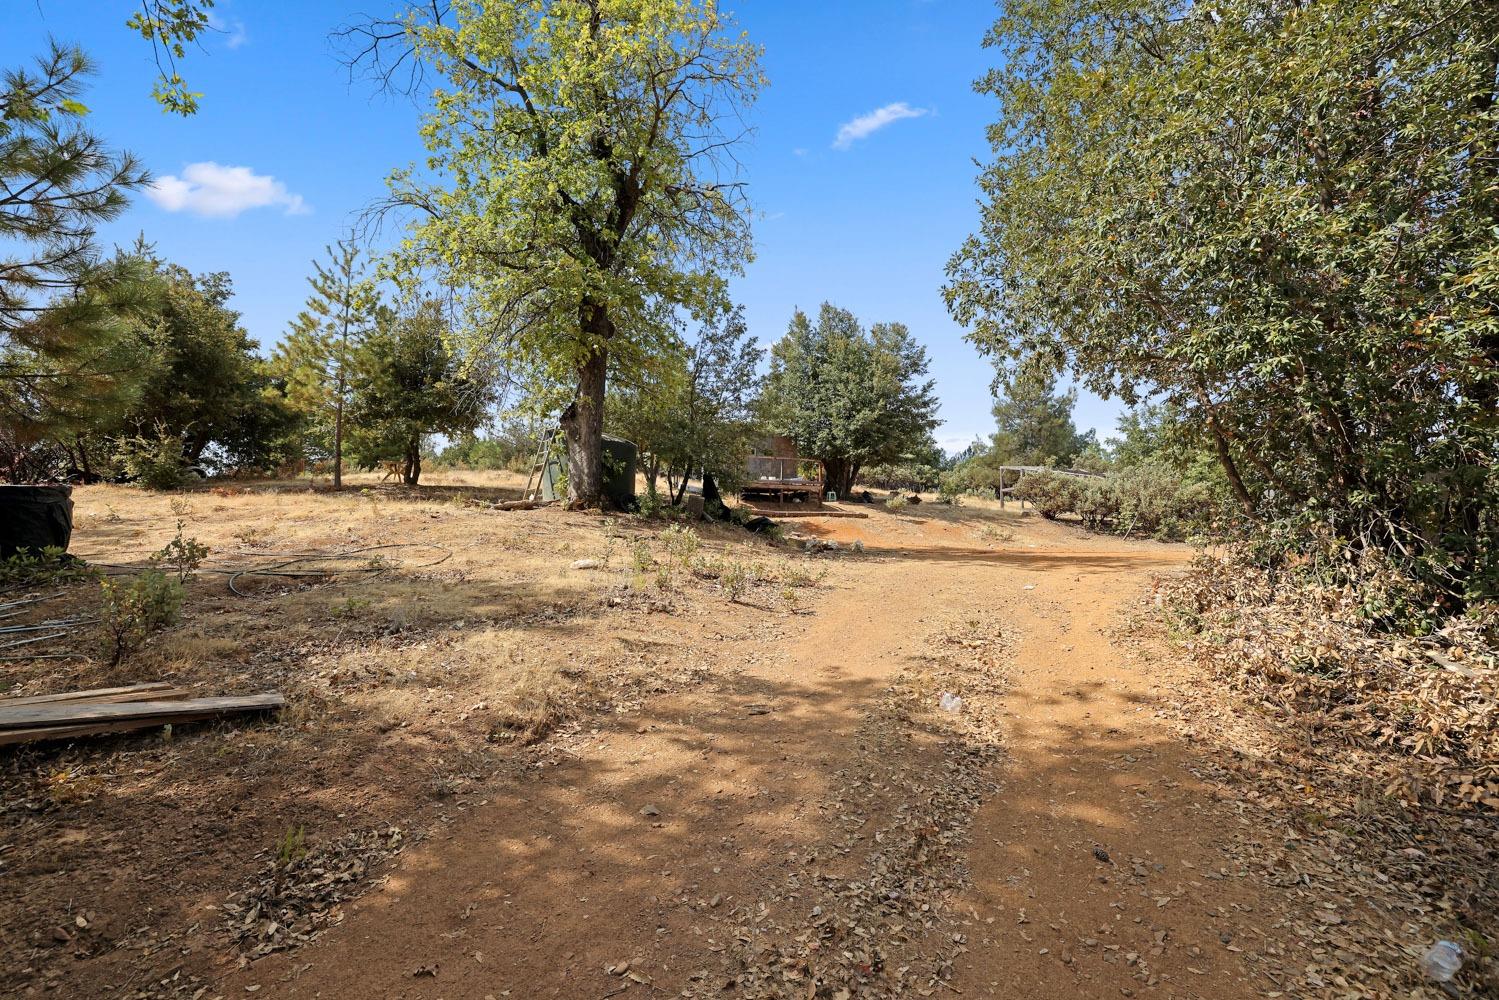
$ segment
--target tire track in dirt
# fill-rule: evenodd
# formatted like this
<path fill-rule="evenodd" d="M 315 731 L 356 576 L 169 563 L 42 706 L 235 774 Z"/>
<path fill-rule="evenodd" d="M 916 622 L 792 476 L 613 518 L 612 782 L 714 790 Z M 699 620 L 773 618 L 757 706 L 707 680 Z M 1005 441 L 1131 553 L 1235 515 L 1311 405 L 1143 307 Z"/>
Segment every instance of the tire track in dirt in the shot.
<path fill-rule="evenodd" d="M 1068 537 L 1065 547 L 993 550 L 948 536 L 902 527 L 892 546 L 863 561 L 840 562 L 829 593 L 799 635 L 723 643 L 720 660 L 751 665 L 549 745 L 519 763 L 478 806 L 407 851 L 386 883 L 353 906 L 346 922 L 300 952 L 269 957 L 217 984 L 225 995 L 417 998 L 604 997 L 630 991 L 716 995 L 749 964 L 766 962 L 778 975 L 740 977 L 741 995 L 827 997 L 906 995 L 836 986 L 818 949 L 839 887 L 868 880 L 900 850 L 943 873 L 922 886 L 913 921 L 891 906 L 876 929 L 903 928 L 882 954 L 916 958 L 952 984 L 916 989 L 996 997 L 1113 996 L 1164 987 L 1166 996 L 1244 996 L 1235 955 L 1193 944 L 1216 926 L 1206 913 L 1242 905 L 1226 881 L 1201 880 L 1213 861 L 1204 795 L 1184 781 L 1168 735 L 1139 710 L 1145 689 L 1100 633 L 1117 604 L 1181 552 L 1158 547 L 1109 548 Z M 1003 733 L 1010 763 L 954 762 L 952 731 L 923 723 L 892 701 L 892 686 L 931 660 L 928 637 L 963 618 L 997 623 L 1019 638 Z M 965 782 L 943 850 L 906 843 L 927 827 L 933 788 Z M 979 785 L 997 779 L 1003 790 L 980 808 Z M 1178 894 L 1159 906 L 1138 896 L 1161 887 Z M 852 529 L 879 546 L 878 527 L 862 522 Z M 891 980 L 897 969 L 873 968 L 869 981 Z M 1094 840 L 1112 856 L 1106 867 L 1090 851 Z M 842 926 L 837 949 L 846 951 L 854 931 Z"/>
<path fill-rule="evenodd" d="M 955 904 L 983 928 L 955 983 L 969 995 L 1027 998 L 1144 996 L 1222 998 L 1261 996 L 1241 957 L 1260 942 L 1252 931 L 1263 909 L 1220 850 L 1235 820 L 1192 775 L 1190 754 L 1154 712 L 1153 678 L 1111 636 L 1119 609 L 1145 586 L 1150 559 L 1131 569 L 1089 567 L 1015 576 L 1009 586 L 1036 588 L 1015 605 L 1014 625 L 1021 639 L 1011 667 L 1012 689 L 1005 701 L 1008 764 L 997 796 L 982 808 L 974 821 L 973 887 Z"/>

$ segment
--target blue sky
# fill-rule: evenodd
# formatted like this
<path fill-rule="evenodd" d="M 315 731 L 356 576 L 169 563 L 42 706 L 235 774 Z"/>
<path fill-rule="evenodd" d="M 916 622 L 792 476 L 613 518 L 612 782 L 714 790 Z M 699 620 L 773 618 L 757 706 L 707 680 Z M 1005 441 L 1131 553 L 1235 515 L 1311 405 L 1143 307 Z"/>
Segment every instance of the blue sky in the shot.
<path fill-rule="evenodd" d="M 940 301 L 944 262 L 977 220 L 974 158 L 987 156 L 983 131 L 996 109 L 970 87 L 996 56 L 979 44 L 997 9 L 979 0 L 740 0 L 738 22 L 762 46 L 769 85 L 751 114 L 756 133 L 742 155 L 756 211 L 757 259 L 733 288 L 762 343 L 780 336 L 795 306 L 811 310 L 827 299 L 869 321 L 904 321 L 928 348 L 942 406 L 938 440 L 951 449 L 990 431 L 990 367 L 963 338 Z M 140 157 L 160 183 L 155 198 L 140 197 L 104 237 L 123 244 L 142 231 L 164 256 L 195 271 L 229 271 L 246 327 L 266 348 L 277 341 L 304 300 L 309 261 L 340 234 L 358 210 L 383 192 L 388 171 L 422 156 L 412 104 L 376 96 L 365 82 L 349 82 L 329 40 L 329 31 L 388 0 L 221 0 L 215 10 L 219 29 L 183 62 L 183 76 L 204 95 L 198 115 L 185 119 L 163 114 L 149 98 L 155 68 L 148 45 L 122 27 L 134 6 L 125 0 L 5 0 L 7 29 L 0 37 L 0 66 L 17 66 L 39 52 L 48 34 L 83 45 L 101 66 L 85 99 L 99 133 Z M 1077 424 L 1111 435 L 1119 406 L 1086 395 L 1078 400 Z"/>

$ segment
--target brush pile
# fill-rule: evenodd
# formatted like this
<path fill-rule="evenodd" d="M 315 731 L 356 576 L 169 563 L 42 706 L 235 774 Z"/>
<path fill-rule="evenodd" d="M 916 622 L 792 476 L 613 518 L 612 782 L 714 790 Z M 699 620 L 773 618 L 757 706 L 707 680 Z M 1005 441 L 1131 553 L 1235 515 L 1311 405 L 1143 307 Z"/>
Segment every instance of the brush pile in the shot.
<path fill-rule="evenodd" d="M 1313 919 L 1292 928 L 1316 960 L 1285 972 L 1311 995 L 1341 995 L 1337 982 L 1358 982 L 1370 996 L 1413 995 L 1419 952 L 1437 939 L 1458 940 L 1471 958 L 1461 977 L 1472 990 L 1499 989 L 1499 968 L 1490 937 L 1499 915 L 1499 661 L 1496 654 L 1499 608 L 1479 605 L 1433 629 L 1395 632 L 1384 609 L 1398 606 L 1402 583 L 1392 570 L 1367 573 L 1353 585 L 1318 584 L 1307 571 L 1271 571 L 1233 552 L 1199 559 L 1183 577 L 1163 584 L 1155 599 L 1176 639 L 1225 683 L 1223 689 L 1180 692 L 1181 702 L 1215 701 L 1218 724 L 1191 732 L 1211 750 L 1206 776 L 1256 816 L 1242 859 L 1313 908 L 1334 905 L 1366 912 L 1363 919 L 1324 927 Z M 1404 925 L 1398 944 L 1377 932 L 1379 915 L 1400 915 Z M 1182 717 L 1205 715 L 1200 704 Z M 1284 843 L 1264 831 L 1281 829 Z"/>
<path fill-rule="evenodd" d="M 1401 635 L 1379 630 L 1367 613 L 1398 582 L 1375 576 L 1356 585 L 1317 586 L 1296 574 L 1273 574 L 1237 556 L 1199 559 L 1189 574 L 1169 588 L 1165 603 L 1172 625 L 1186 637 L 1188 648 L 1231 684 L 1273 712 L 1295 720 L 1320 745 L 1356 753 L 1360 771 L 1381 777 L 1384 794 L 1410 804 L 1499 812 L 1499 656 L 1494 639 L 1499 630 L 1499 606 L 1478 607 L 1425 635 Z"/>

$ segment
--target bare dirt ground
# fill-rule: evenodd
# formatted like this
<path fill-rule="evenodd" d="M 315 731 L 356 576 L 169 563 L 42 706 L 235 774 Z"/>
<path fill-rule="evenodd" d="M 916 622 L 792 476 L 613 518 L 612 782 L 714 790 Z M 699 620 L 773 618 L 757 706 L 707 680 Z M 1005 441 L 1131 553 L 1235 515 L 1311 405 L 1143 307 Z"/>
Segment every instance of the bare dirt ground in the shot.
<path fill-rule="evenodd" d="M 0 991 L 8 995 L 500 998 L 648 995 L 832 998 L 930 996 L 1223 998 L 1286 995 L 1277 972 L 1298 946 L 1283 927 L 1290 900 L 1235 860 L 1244 833 L 1232 790 L 1201 778 L 1203 760 L 1166 715 L 1170 692 L 1199 681 L 1187 667 L 1120 632 L 1118 613 L 1189 556 L 1185 547 L 1104 539 L 983 505 L 873 510 L 869 519 L 797 519 L 787 531 L 841 543 L 816 557 L 726 528 L 701 528 L 699 552 L 685 556 L 659 525 L 550 510 L 493 513 L 463 500 L 514 496 L 514 482 L 438 483 L 417 493 L 394 489 L 330 496 L 268 486 L 191 493 L 188 531 L 214 547 L 210 567 L 275 562 L 275 553 L 415 542 L 441 549 L 393 550 L 376 571 L 315 579 L 255 578 L 240 599 L 213 573 L 197 580 L 183 619 L 125 672 L 219 693 L 281 687 L 292 701 L 283 718 L 25 751 L 0 763 Z M 99 561 L 136 564 L 176 531 L 171 499 L 117 487 L 80 489 L 75 552 Z M 128 679 L 86 661 L 40 660 L 9 671 L 16 694 Z M 723 591 L 736 566 L 751 581 L 736 601 Z M 964 699 L 956 713 L 938 707 L 944 693 Z"/>

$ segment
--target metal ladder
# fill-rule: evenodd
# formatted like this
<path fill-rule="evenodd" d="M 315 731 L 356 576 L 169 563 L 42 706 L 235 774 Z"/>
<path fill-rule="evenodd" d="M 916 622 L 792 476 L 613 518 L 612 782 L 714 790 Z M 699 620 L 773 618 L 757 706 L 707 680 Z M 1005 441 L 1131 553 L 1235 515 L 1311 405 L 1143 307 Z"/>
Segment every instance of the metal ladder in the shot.
<path fill-rule="evenodd" d="M 522 498 L 527 500 L 540 499 L 540 492 L 544 483 L 546 466 L 550 463 L 552 447 L 557 437 L 561 432 L 561 428 L 554 428 L 548 436 L 539 443 L 538 447 Z M 538 495 L 534 498 L 531 491 L 534 480 Z"/>

